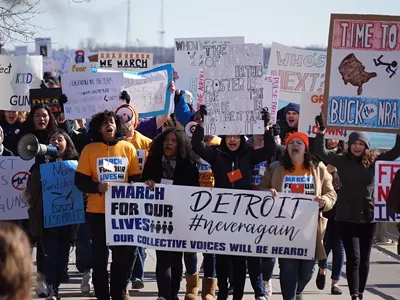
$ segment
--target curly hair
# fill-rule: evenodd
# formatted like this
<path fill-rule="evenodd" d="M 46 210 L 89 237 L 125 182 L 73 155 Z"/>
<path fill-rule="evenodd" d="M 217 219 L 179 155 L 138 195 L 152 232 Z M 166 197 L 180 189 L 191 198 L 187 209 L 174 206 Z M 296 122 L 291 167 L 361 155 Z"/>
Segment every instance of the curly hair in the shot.
<path fill-rule="evenodd" d="M 87 134 L 89 138 L 90 138 L 92 142 L 98 142 L 103 140 L 102 134 L 100 133 L 100 129 L 102 125 L 109 121 L 113 119 L 115 120 L 116 127 L 115 140 L 121 140 L 125 138 L 126 132 L 126 128 L 123 124 L 121 118 L 112 111 L 105 110 L 104 112 L 98 113 L 92 116 L 92 118 L 89 124 L 89 128 Z"/>
<path fill-rule="evenodd" d="M 184 160 L 188 160 L 195 163 L 199 163 L 199 159 L 192 149 L 191 142 L 190 138 L 186 134 L 184 131 L 177 128 L 169 128 L 165 130 L 154 139 L 151 145 L 149 152 L 149 157 L 153 157 L 161 160 L 161 158 L 164 153 L 164 142 L 167 135 L 172 132 L 174 133 L 177 139 L 178 146 L 177 153 L 177 158 Z"/>
<path fill-rule="evenodd" d="M 23 124 L 28 127 L 27 128 L 31 129 L 35 129 L 34 123 L 33 120 L 35 112 L 39 109 L 45 109 L 47 112 L 49 116 L 49 120 L 46 130 L 52 132 L 57 130 L 58 126 L 57 122 L 53 114 L 50 109 L 47 105 L 39 105 L 34 107 L 33 107 L 31 111 L 29 113 L 25 123 Z"/>
<path fill-rule="evenodd" d="M 52 136 L 56 134 L 61 134 L 64 138 L 66 141 L 66 148 L 63 155 L 63 159 L 66 160 L 78 160 L 79 156 L 74 144 L 71 138 L 64 130 L 59 129 L 54 132 L 51 133 L 49 141 L 50 140 L 51 141 Z"/>
<path fill-rule="evenodd" d="M 308 148 L 305 149 L 303 166 L 306 170 L 310 170 L 314 165 L 314 167 L 318 165 L 319 161 L 312 155 Z M 285 170 L 292 171 L 290 172 L 294 171 L 294 166 L 288 152 L 288 150 L 286 147 L 285 151 L 280 160 L 280 162 L 283 166 Z"/>
<path fill-rule="evenodd" d="M 28 238 L 24 231 L 16 225 L 10 222 L 0 221 L 0 299 L 15 300 L 24 300 L 31 299 L 31 292 L 30 288 L 31 282 L 32 270 L 31 246 Z"/>
<path fill-rule="evenodd" d="M 365 168 L 367 169 L 373 166 L 376 160 L 380 153 L 378 151 L 374 150 L 370 150 L 366 149 L 361 157 L 361 165 Z M 351 153 L 350 147 L 344 154 L 347 158 L 349 161 L 356 157 Z"/>

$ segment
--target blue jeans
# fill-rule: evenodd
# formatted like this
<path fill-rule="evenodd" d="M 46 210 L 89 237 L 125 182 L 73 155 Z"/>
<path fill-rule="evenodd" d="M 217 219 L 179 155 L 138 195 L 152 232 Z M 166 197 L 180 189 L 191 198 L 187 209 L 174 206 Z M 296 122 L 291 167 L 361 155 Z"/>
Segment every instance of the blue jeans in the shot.
<path fill-rule="evenodd" d="M 82 224 L 81 223 L 77 232 L 77 239 L 75 244 L 76 246 L 76 267 L 80 273 L 83 273 L 92 270 L 92 246 L 89 221 L 86 216 L 86 222 Z"/>
<path fill-rule="evenodd" d="M 48 229 L 43 229 L 43 232 L 41 236 L 41 242 L 43 249 L 44 254 L 43 271 L 45 278 L 46 282 L 53 290 L 54 296 L 58 297 L 58 290 L 65 267 L 68 262 L 69 251 L 70 247 L 70 239 L 69 241 L 70 231 L 71 231 L 69 226 L 64 226 L 56 228 Z"/>
<path fill-rule="evenodd" d="M 273 276 L 273 272 L 276 261 L 276 260 L 275 256 L 274 258 L 262 258 L 261 260 L 261 264 L 263 279 L 265 281 L 269 281 Z"/>
<path fill-rule="evenodd" d="M 216 255 L 214 254 L 203 253 L 203 266 L 204 278 L 216 278 Z"/>
<path fill-rule="evenodd" d="M 194 253 L 186 252 L 182 255 L 184 256 L 184 261 L 186 270 L 186 274 L 191 275 L 192 275 L 196 274 L 198 270 L 197 267 L 198 260 L 197 255 L 197 253 Z"/>
<path fill-rule="evenodd" d="M 133 282 L 133 281 L 138 279 L 143 280 L 144 276 L 144 263 L 147 256 L 146 251 L 145 253 L 145 248 L 139 247 L 137 249 L 137 255 L 135 263 L 133 269 L 131 277 L 131 281 Z"/>
<path fill-rule="evenodd" d="M 324 246 L 327 258 L 332 250 L 333 256 L 332 267 L 332 271 L 331 280 L 339 280 L 344 262 L 344 247 L 342 241 L 339 227 L 337 223 L 334 219 L 329 219 L 327 225 L 326 231 L 324 239 Z M 325 260 L 320 260 L 318 264 L 321 269 L 326 269 L 328 266 L 327 259 L 323 259 Z"/>
<path fill-rule="evenodd" d="M 295 300 L 297 294 L 301 294 L 308 283 L 312 277 L 315 265 L 315 260 L 304 260 L 283 258 L 279 258 L 280 276 L 279 274 L 282 295 L 284 300 Z"/>

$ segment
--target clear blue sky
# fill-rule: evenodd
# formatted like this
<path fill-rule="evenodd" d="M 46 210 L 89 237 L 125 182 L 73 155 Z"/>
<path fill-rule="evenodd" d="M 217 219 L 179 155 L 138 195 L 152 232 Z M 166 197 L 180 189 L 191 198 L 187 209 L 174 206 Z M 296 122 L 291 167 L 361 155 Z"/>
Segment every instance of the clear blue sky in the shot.
<path fill-rule="evenodd" d="M 318 45 L 327 45 L 330 13 L 359 13 L 400 15 L 400 0 L 278 0 L 274 1 L 268 0 L 164 0 L 165 46 L 172 46 L 175 37 L 235 36 L 244 35 L 247 42 L 259 42 L 268 45 L 275 41 L 283 44 L 295 46 Z M 35 24 L 48 29 L 42 31 L 42 37 L 51 37 L 56 49 L 66 45 L 73 49 L 79 46 L 79 40 L 91 37 L 95 38 L 99 43 L 118 44 L 125 47 L 127 20 L 127 0 L 91 0 L 91 3 L 77 4 L 67 0 L 42 0 L 41 10 L 45 12 L 34 19 Z M 159 45 L 160 14 L 161 0 L 131 0 L 131 41 L 139 39 L 146 45 Z"/>

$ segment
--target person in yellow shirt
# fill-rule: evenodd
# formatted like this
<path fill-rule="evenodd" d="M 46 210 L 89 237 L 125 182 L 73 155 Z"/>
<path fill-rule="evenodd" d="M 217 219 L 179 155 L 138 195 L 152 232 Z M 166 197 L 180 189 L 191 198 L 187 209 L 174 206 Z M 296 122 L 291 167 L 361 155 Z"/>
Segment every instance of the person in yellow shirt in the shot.
<path fill-rule="evenodd" d="M 104 111 L 93 116 L 89 126 L 88 135 L 92 142 L 83 149 L 76 172 L 75 179 L 76 186 L 83 192 L 88 194 L 87 211 L 91 231 L 93 260 L 93 280 L 96 298 L 100 300 L 109 300 L 111 295 L 112 300 L 124 300 L 126 296 L 126 289 L 135 259 L 136 247 L 122 246 L 112 246 L 112 261 L 110 278 L 111 282 L 109 291 L 109 282 L 107 269 L 108 261 L 108 249 L 106 243 L 105 205 L 105 194 L 113 182 L 140 182 L 140 170 L 136 150 L 132 144 L 123 140 L 125 128 L 122 123 L 121 118 L 111 111 Z"/>

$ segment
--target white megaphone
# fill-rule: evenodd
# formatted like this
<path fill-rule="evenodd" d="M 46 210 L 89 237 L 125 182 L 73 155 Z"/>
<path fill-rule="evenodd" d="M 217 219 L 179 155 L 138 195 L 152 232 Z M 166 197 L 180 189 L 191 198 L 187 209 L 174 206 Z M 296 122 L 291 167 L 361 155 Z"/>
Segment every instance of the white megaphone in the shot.
<path fill-rule="evenodd" d="M 188 123 L 187 124 L 185 127 L 185 132 L 189 137 L 193 137 L 192 136 L 198 124 L 197 122 L 193 121 L 192 121 Z"/>
<path fill-rule="evenodd" d="M 17 146 L 17 150 L 20 157 L 24 160 L 30 160 L 36 156 L 39 155 L 44 155 L 55 156 L 58 151 L 58 147 L 52 145 L 48 145 L 40 144 L 38 140 L 35 135 L 31 134 L 24 134 L 20 139 Z"/>

